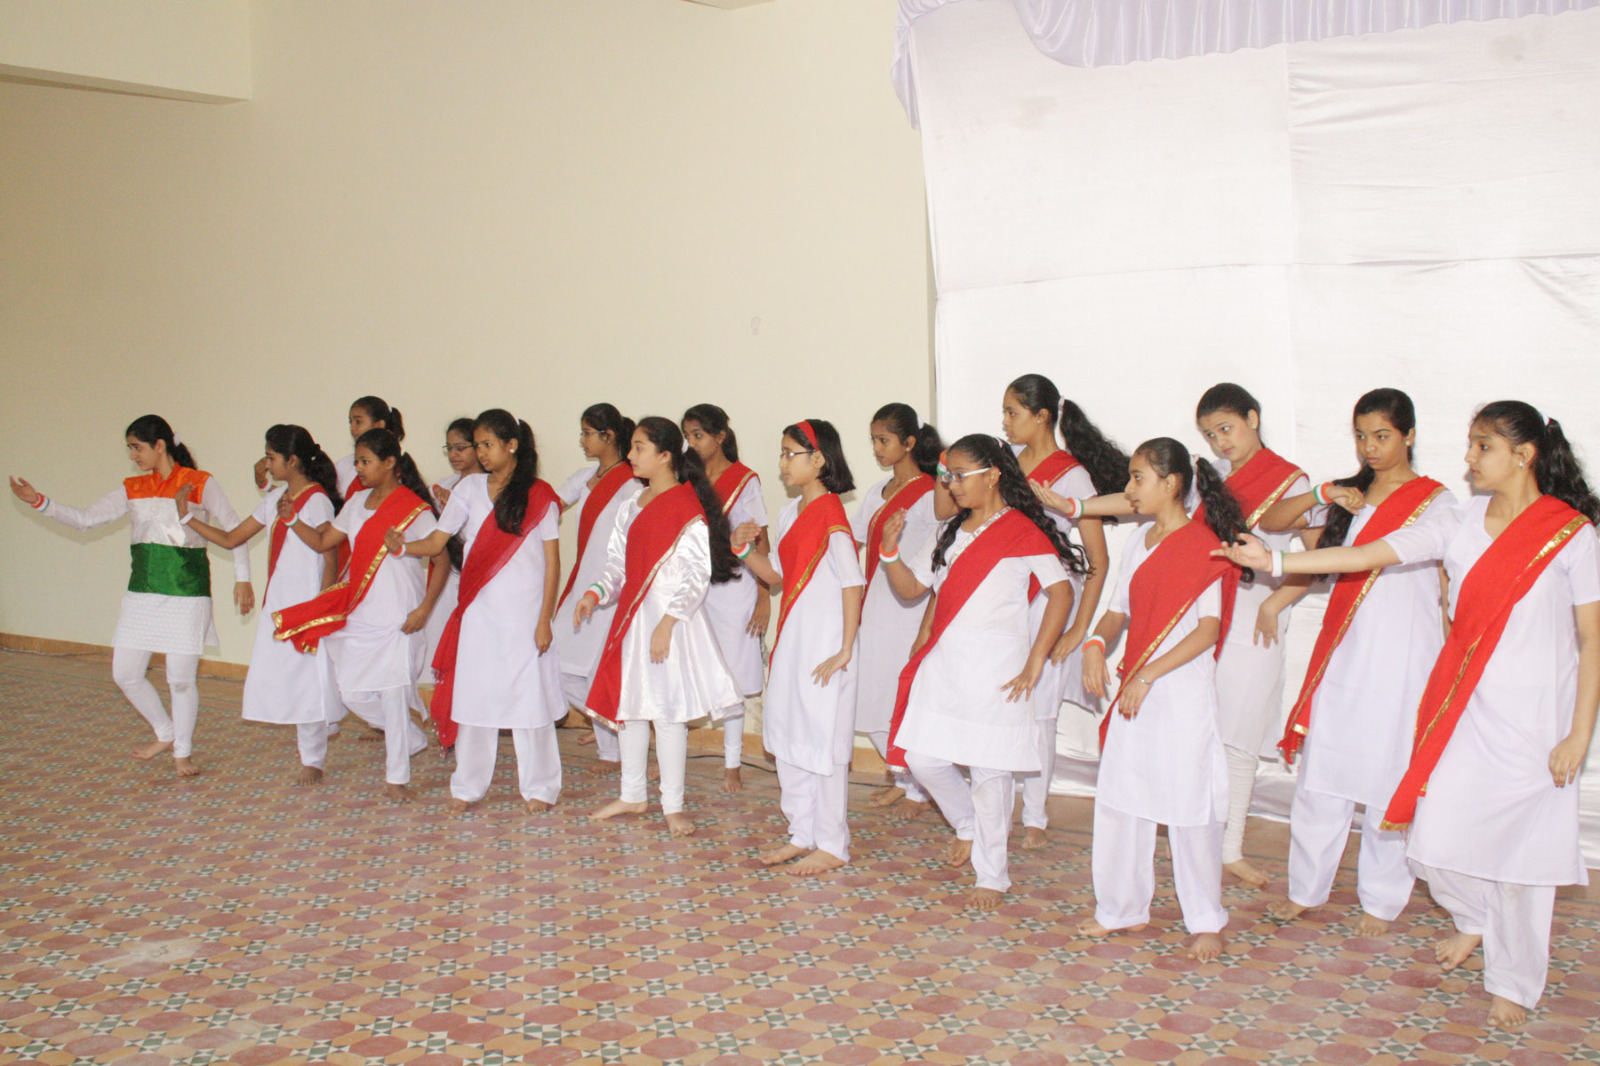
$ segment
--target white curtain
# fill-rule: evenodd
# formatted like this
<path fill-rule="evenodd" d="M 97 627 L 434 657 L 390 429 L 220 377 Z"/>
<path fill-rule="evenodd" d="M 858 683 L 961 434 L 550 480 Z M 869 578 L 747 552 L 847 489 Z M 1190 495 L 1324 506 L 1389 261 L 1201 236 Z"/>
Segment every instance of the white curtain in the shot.
<path fill-rule="evenodd" d="M 1125 447 L 1155 435 L 1175 435 L 1206 455 L 1193 425 L 1194 401 L 1213 382 L 1240 381 L 1263 402 L 1266 441 L 1320 480 L 1355 471 L 1349 412 L 1359 394 L 1378 385 L 1405 388 L 1419 406 L 1418 466 L 1463 496 L 1464 433 L 1475 406 L 1495 398 L 1523 398 L 1561 421 L 1600 477 L 1600 10 L 1451 25 L 1118 66 L 1073 67 L 1044 56 L 1010 0 L 961 0 L 917 19 L 909 39 L 919 98 L 936 288 L 938 427 L 948 440 L 970 431 L 996 432 L 1003 384 L 1022 372 L 1045 372 Z M 1286 682 L 1292 699 L 1320 619 L 1320 596 L 1296 609 Z M 1600 756 L 1584 777 L 1586 851 L 1600 864 Z M 1063 749 L 1093 758 L 1092 735 L 1063 710 Z M 1284 810 L 1289 779 L 1270 776 L 1260 794 L 1263 812 Z M 1090 785 L 1092 762 L 1066 765 L 1060 783 Z"/>
<path fill-rule="evenodd" d="M 1092 67 L 1155 59 L 1179 59 L 1197 55 L 1421 27 L 1467 20 L 1481 21 L 1594 7 L 1600 0 L 1011 0 L 1026 33 L 1043 54 L 1073 66 Z M 919 120 L 908 52 L 911 25 L 916 18 L 958 0 L 899 0 L 892 74 L 896 90 L 915 126 Z"/>

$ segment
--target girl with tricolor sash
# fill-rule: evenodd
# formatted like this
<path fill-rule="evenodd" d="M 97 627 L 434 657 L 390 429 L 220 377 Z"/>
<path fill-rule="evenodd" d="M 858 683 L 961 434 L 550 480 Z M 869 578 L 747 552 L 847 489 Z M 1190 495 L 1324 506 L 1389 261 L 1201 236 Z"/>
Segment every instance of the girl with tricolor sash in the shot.
<path fill-rule="evenodd" d="M 329 528 L 342 502 L 332 461 L 302 426 L 281 424 L 270 426 L 265 436 L 266 473 L 281 486 L 268 493 L 250 516 L 227 531 L 189 514 L 190 490 L 180 488 L 175 501 L 189 528 L 209 542 L 228 549 L 240 548 L 264 528 L 270 528 L 267 586 L 243 690 L 242 717 L 248 721 L 295 726 L 301 769 L 296 783 L 308 786 L 322 781 L 327 751 L 329 709 L 338 703 L 326 655 L 304 655 L 289 644 L 274 639 L 274 612 L 315 597 L 338 578 L 336 552 L 319 553 L 288 532 L 290 522 L 279 517 L 280 501 L 287 499 L 297 519 L 321 533 Z"/>
<path fill-rule="evenodd" d="M 1282 713 L 1284 650 L 1283 638 L 1289 623 L 1288 609 L 1308 592 L 1311 580 L 1301 577 L 1287 581 L 1263 574 L 1239 586 L 1238 611 L 1243 623 L 1230 627 L 1217 663 L 1218 725 L 1227 754 L 1229 775 L 1229 807 L 1223 843 L 1224 869 L 1253 887 L 1264 887 L 1268 877 L 1244 857 L 1243 840 L 1260 758 L 1269 734 L 1276 735 Z M 1196 406 L 1196 425 L 1217 459 L 1215 465 L 1250 529 L 1272 549 L 1286 550 L 1295 538 L 1293 533 L 1271 533 L 1259 525 L 1269 509 L 1285 496 L 1309 492 L 1310 482 L 1298 467 L 1265 447 L 1260 432 L 1260 405 L 1246 389 L 1230 382 L 1209 387 Z M 1090 501 L 1063 500 L 1050 502 L 1069 514 L 1112 515 L 1129 514 L 1126 498 L 1120 496 L 1102 496 Z"/>
<path fill-rule="evenodd" d="M 903 600 L 893 588 L 879 561 L 885 527 L 896 522 L 896 542 L 911 556 L 930 543 L 938 528 L 934 511 L 935 475 L 943 445 L 934 426 L 921 421 L 912 406 L 893 402 L 877 410 L 868 428 L 875 461 L 892 474 L 868 489 L 852 521 L 853 537 L 864 549 L 866 586 L 859 632 L 860 652 L 855 665 L 858 731 L 865 733 L 881 756 L 887 756 L 889 727 L 900 675 L 918 633 L 925 609 L 924 594 Z M 905 800 L 907 813 L 925 811 L 928 797 L 908 771 L 893 771 L 893 784 L 869 801 L 873 807 L 891 807 Z"/>
<path fill-rule="evenodd" d="M 547 811 L 558 799 L 563 779 L 554 726 L 565 714 L 558 655 L 549 653 L 554 638 L 552 621 L 560 588 L 559 543 L 559 500 L 550 485 L 537 478 L 538 457 L 531 427 L 498 407 L 479 414 L 473 431 L 476 453 L 487 473 L 466 475 L 455 486 L 433 532 L 409 543 L 398 529 L 385 534 L 390 554 L 439 557 L 456 534 L 466 541 L 457 603 L 443 628 L 432 664 L 437 680 L 432 712 L 453 722 L 457 763 L 449 785 L 456 810 L 464 813 L 486 796 L 495 768 L 500 729 L 511 730 L 516 757 L 519 792 L 529 813 Z"/>
<path fill-rule="evenodd" d="M 1037 497 L 1073 498 L 1120 490 L 1127 482 L 1127 459 L 1099 431 L 1076 404 L 1063 399 L 1052 381 L 1040 374 L 1026 374 L 1011 382 L 1002 398 L 1002 430 L 1017 452 L 1018 463 Z M 1057 756 L 1059 713 L 1064 700 L 1079 710 L 1071 726 L 1086 729 L 1098 718 L 1098 702 L 1083 688 L 1081 647 L 1100 602 L 1109 569 L 1109 554 L 1102 519 L 1048 512 L 1065 537 L 1076 528 L 1089 567 L 1084 575 L 1069 573 L 1075 604 L 1073 619 L 1054 646 L 1034 695 L 1035 714 L 1039 722 L 1039 771 L 1022 775 L 1024 849 L 1044 847 L 1048 823 L 1047 802 Z M 1029 614 L 1036 628 L 1042 620 L 1044 602 L 1036 598 Z M 1057 427 L 1067 448 L 1057 446 Z"/>
<path fill-rule="evenodd" d="M 430 486 L 430 495 L 435 507 L 441 514 L 448 503 L 452 491 L 464 476 L 483 472 L 473 438 L 477 420 L 464 416 L 452 420 L 447 427 L 442 451 L 452 472 Z M 426 637 L 425 663 L 432 663 L 445 627 L 458 602 L 460 568 L 466 548 L 460 535 L 449 538 L 445 551 L 430 562 L 429 567 L 447 567 L 444 587 L 424 630 Z M 433 684 L 419 686 L 432 718 L 442 754 L 448 758 L 453 752 L 456 734 L 455 726 L 447 712 L 435 709 L 431 701 Z"/>
<path fill-rule="evenodd" d="M 216 478 L 195 468 L 193 457 L 162 417 L 151 414 L 136 419 L 124 432 L 128 455 L 141 472 L 84 510 L 68 507 L 39 493 L 25 479 L 10 478 L 13 495 L 34 509 L 72 529 L 84 531 L 112 522 L 125 514 L 130 517 L 132 572 L 122 601 L 113 642 L 112 674 L 121 692 L 154 729 L 155 741 L 131 753 L 146 760 L 171 750 L 178 775 L 190 777 L 201 772 L 192 760 L 192 742 L 198 711 L 197 668 L 204 647 L 217 645 L 210 589 L 210 566 L 203 539 L 183 525 L 174 500 L 178 491 L 188 485 L 201 513 L 230 528 L 238 518 Z M 235 581 L 233 601 L 242 616 L 255 606 L 247 550 L 242 546 L 233 550 Z M 172 708 L 170 717 L 146 675 L 152 653 L 164 653 Z"/>
<path fill-rule="evenodd" d="M 956 832 L 946 860 L 954 867 L 971 862 L 976 876 L 968 904 L 983 911 L 998 907 L 1009 887 L 1007 840 L 1013 810 L 1014 774 L 1039 770 L 1039 726 L 1031 698 L 1071 612 L 1073 593 L 1066 571 L 1084 571 L 1082 551 L 1069 543 L 1035 498 L 1009 447 L 992 436 L 975 434 L 961 438 L 946 452 L 944 479 L 959 509 L 927 549 L 907 564 L 886 530 L 880 560 L 900 596 L 907 599 L 933 589 L 912 656 L 902 671 L 891 728 L 889 765 L 910 770 Z M 1030 621 L 1030 602 L 1041 596 L 1047 601 L 1041 624 Z"/>
<path fill-rule="evenodd" d="M 371 429 L 356 442 L 355 463 L 361 488 L 349 497 L 331 525 L 320 531 L 309 525 L 286 498 L 279 501 L 279 515 L 308 547 L 320 553 L 351 545 L 346 577 L 315 598 L 274 612 L 275 638 L 308 653 L 325 645 L 344 706 L 384 733 L 386 752 L 386 792 L 398 802 L 410 802 L 410 758 L 427 747 L 426 737 L 411 717 L 411 708 L 422 706 L 415 688 L 424 666 L 424 626 L 444 584 L 444 568 L 428 572 L 421 558 L 391 553 L 385 540 L 389 530 L 399 530 L 408 542 L 431 534 L 437 526 L 427 490 L 411 458 L 388 429 Z"/>
<path fill-rule="evenodd" d="M 685 411 L 680 426 L 690 449 L 695 451 L 704 465 L 706 476 L 719 498 L 730 530 L 753 521 L 761 530 L 756 549 L 769 552 L 768 521 L 759 475 L 739 461 L 736 439 L 725 410 L 713 404 L 698 404 Z M 762 694 L 765 670 L 762 642 L 770 621 L 771 606 L 769 589 L 741 564 L 733 580 L 711 587 L 704 606 L 722 655 L 742 694 L 747 698 Z M 742 708 L 722 720 L 724 735 L 724 791 L 740 791 L 745 719 Z"/>
<path fill-rule="evenodd" d="M 574 609 L 574 625 L 584 625 L 601 606 L 616 605 L 585 708 L 618 730 L 621 755 L 620 798 L 596 810 L 591 817 L 600 820 L 647 811 L 646 771 L 652 725 L 656 736 L 662 807 L 672 837 L 692 835 L 696 827 L 683 811 L 688 723 L 709 715 L 715 722 L 742 707 L 742 695 L 723 659 L 703 608 L 708 587 L 732 580 L 739 564 L 732 551 L 726 518 L 697 453 L 689 449 L 676 423 L 655 415 L 641 420 L 634 433 L 628 459 L 635 476 L 646 481 L 646 490 L 625 503 L 610 536 L 605 569 L 581 595 Z"/>
<path fill-rule="evenodd" d="M 773 866 L 798 859 L 792 871 L 805 877 L 841 867 L 849 861 L 848 791 L 856 712 L 857 672 L 849 668 L 857 657 L 864 582 L 847 515 L 838 495 L 855 487 L 836 428 L 824 420 L 810 419 L 786 427 L 781 438 L 780 476 L 785 487 L 799 492 L 778 517 L 775 557 L 754 547 L 762 528 L 750 521 L 733 531 L 735 550 L 753 574 L 771 585 L 782 585 L 782 600 L 763 705 L 763 744 L 776 760 L 782 810 L 788 822 L 789 842 L 761 856 L 762 865 Z"/>
<path fill-rule="evenodd" d="M 1590 746 L 1600 692 L 1600 562 L 1593 525 L 1600 507 L 1559 424 L 1519 401 L 1497 401 L 1482 408 L 1471 423 L 1465 460 L 1475 495 L 1448 512 L 1448 521 L 1414 523 L 1364 545 L 1329 548 L 1286 556 L 1252 540 L 1225 553 L 1238 564 L 1294 573 L 1353 573 L 1442 561 L 1449 579 L 1451 627 L 1419 702 L 1410 762 L 1383 815 L 1384 830 L 1408 830 L 1407 856 L 1454 922 L 1457 934 L 1436 944 L 1435 955 L 1447 971 L 1463 964 L 1481 943 L 1492 1027 L 1517 1028 L 1542 995 L 1549 966 L 1549 940 L 1557 885 L 1588 884 L 1578 833 L 1578 778 Z"/>
<path fill-rule="evenodd" d="M 1405 835 L 1380 828 L 1381 816 L 1404 772 L 1410 754 L 1416 707 L 1443 642 L 1442 576 L 1437 562 L 1428 561 L 1337 576 L 1304 680 L 1278 746 L 1288 763 L 1299 766 L 1290 814 L 1289 891 L 1268 910 L 1282 921 L 1326 903 L 1346 846 L 1356 804 L 1365 805 L 1356 886 L 1362 913 L 1355 932 L 1364 938 L 1382 935 L 1411 899 L 1414 880 L 1406 858 Z M 1274 531 L 1311 527 L 1314 544 L 1363 546 L 1414 524 L 1449 522 L 1456 500 L 1438 481 L 1418 475 L 1410 465 L 1416 418 L 1412 400 L 1398 389 L 1377 389 L 1363 395 L 1354 407 L 1353 428 L 1360 467 L 1357 475 L 1320 485 L 1314 493 L 1285 497 L 1264 515 L 1262 527 Z"/>
<path fill-rule="evenodd" d="M 1220 956 L 1228 917 L 1221 900 L 1223 826 L 1227 808 L 1227 763 L 1217 725 L 1216 658 L 1230 622 L 1238 573 L 1218 567 L 1210 552 L 1244 532 L 1242 516 L 1219 475 L 1205 459 L 1191 463 L 1186 447 L 1170 437 L 1143 442 L 1131 457 L 1126 497 L 1134 512 L 1152 519 L 1128 537 L 1113 598 L 1084 649 L 1086 686 L 1097 698 L 1109 695 L 1108 649 L 1127 627 L 1128 636 L 1118 669 L 1120 686 L 1101 727 L 1102 748 L 1094 810 L 1092 870 L 1096 901 L 1095 914 L 1078 925 L 1080 934 L 1096 937 L 1147 926 L 1155 886 L 1154 863 L 1158 827 L 1166 825 L 1177 897 L 1192 942 L 1189 955 L 1204 961 Z M 1203 516 L 1191 519 L 1184 508 L 1192 487 L 1197 491 Z"/>
<path fill-rule="evenodd" d="M 555 627 L 564 696 L 569 706 L 582 710 L 616 606 L 599 607 L 584 624 L 574 627 L 570 622 L 578 596 L 593 583 L 604 569 L 610 536 L 626 504 L 643 490 L 644 484 L 636 478 L 624 455 L 631 445 L 635 424 L 607 402 L 592 405 L 581 414 L 579 444 L 590 464 L 571 474 L 558 491 L 564 509 L 575 506 L 579 509 L 575 560 L 562 592 L 556 617 L 561 620 Z M 621 761 L 616 732 L 595 720 L 591 728 L 599 762 L 613 767 Z"/>

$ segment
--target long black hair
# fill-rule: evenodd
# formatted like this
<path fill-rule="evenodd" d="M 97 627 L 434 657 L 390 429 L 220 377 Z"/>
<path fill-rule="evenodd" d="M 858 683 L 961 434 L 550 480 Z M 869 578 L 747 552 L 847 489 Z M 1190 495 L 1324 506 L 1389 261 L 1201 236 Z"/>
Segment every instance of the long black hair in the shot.
<path fill-rule="evenodd" d="M 1187 498 L 1191 485 L 1195 488 L 1204 511 L 1204 521 L 1223 544 L 1233 544 L 1249 531 L 1238 503 L 1226 487 L 1224 480 L 1208 460 L 1201 458 L 1192 461 L 1187 447 L 1176 439 L 1163 437 L 1145 441 L 1136 448 L 1134 454 L 1144 459 L 1159 477 L 1176 476 L 1179 481 L 1177 497 L 1181 504 Z M 1240 582 L 1249 584 L 1254 578 L 1254 571 L 1243 567 Z"/>
<path fill-rule="evenodd" d="M 457 433 L 466 439 L 470 444 L 473 440 L 473 435 L 478 421 L 470 417 L 463 416 L 452 420 L 447 427 L 446 432 L 447 441 L 450 433 Z"/>
<path fill-rule="evenodd" d="M 164 443 L 168 455 L 176 465 L 198 469 L 191 453 L 187 446 L 177 442 L 174 432 L 166 420 L 159 415 L 147 414 L 135 419 L 127 428 L 124 438 L 131 437 L 147 445 L 153 446 L 157 441 Z"/>
<path fill-rule="evenodd" d="M 610 434 L 619 455 L 625 457 L 631 446 L 631 440 L 635 427 L 633 420 L 621 414 L 615 406 L 609 403 L 603 402 L 594 404 L 585 409 L 580 417 L 580 422 L 601 435 Z"/>
<path fill-rule="evenodd" d="M 529 425 L 502 408 L 485 410 L 476 419 L 475 430 L 487 431 L 504 444 L 516 443 L 514 469 L 494 502 L 495 521 L 501 531 L 513 536 L 522 536 L 529 494 L 537 477 L 538 457 L 534 435 Z"/>
<path fill-rule="evenodd" d="M 1378 388 L 1363 394 L 1358 400 L 1353 410 L 1352 421 L 1363 415 L 1380 414 L 1403 436 L 1415 430 L 1416 416 L 1413 402 L 1406 392 L 1391 388 Z M 1330 506 L 1318 544 L 1325 546 L 1342 545 L 1354 516 L 1342 507 Z M 1334 480 L 1334 484 L 1358 489 L 1365 494 L 1375 480 L 1375 471 L 1364 461 L 1355 475 Z M 1408 461 L 1412 457 L 1413 449 L 1408 445 Z"/>
<path fill-rule="evenodd" d="M 1476 413 L 1472 424 L 1485 426 L 1514 445 L 1532 444 L 1536 451 L 1533 470 L 1539 492 L 1554 496 L 1585 515 L 1591 523 L 1600 522 L 1600 501 L 1588 485 L 1582 465 L 1557 420 L 1543 418 L 1533 406 L 1521 401 L 1503 400 L 1487 404 Z"/>
<path fill-rule="evenodd" d="M 853 478 L 843 453 L 842 443 L 836 429 L 829 421 L 809 418 L 806 422 L 816 436 L 816 450 L 825 461 L 818 478 L 828 491 L 837 494 L 847 492 L 854 488 Z M 784 428 L 783 435 L 796 443 L 808 446 L 812 443 L 798 422 Z"/>
<path fill-rule="evenodd" d="M 890 433 L 894 434 L 903 446 L 908 439 L 914 439 L 910 456 L 920 471 L 930 476 L 935 474 L 943 445 L 937 430 L 932 424 L 921 422 L 915 409 L 908 404 L 896 402 L 882 406 L 872 417 L 871 423 L 882 422 Z"/>
<path fill-rule="evenodd" d="M 400 410 L 391 406 L 380 397 L 369 395 L 358 398 L 351 405 L 351 409 L 361 409 L 372 421 L 383 423 L 380 427 L 389 431 L 395 438 L 397 442 L 403 442 L 405 435 L 403 420 Z"/>
<path fill-rule="evenodd" d="M 397 476 L 401 484 L 421 497 L 431 512 L 436 516 L 438 512 L 431 493 L 422 478 L 411 456 L 402 449 L 398 438 L 388 428 L 378 427 L 365 431 L 355 443 L 356 448 L 366 447 L 379 461 L 395 459 Z"/>
<path fill-rule="evenodd" d="M 738 577 L 740 565 L 731 548 L 731 531 L 720 500 L 706 475 L 703 462 L 694 450 L 686 447 L 684 437 L 677 423 L 662 416 L 648 416 L 641 419 L 636 427 L 657 450 L 670 456 L 674 475 L 680 482 L 689 484 L 698 497 L 709 531 L 713 583 L 725 583 Z"/>
<path fill-rule="evenodd" d="M 952 453 L 958 452 L 982 465 L 992 467 L 999 472 L 997 487 L 1005 505 L 1020 512 L 1046 535 L 1064 566 L 1073 573 L 1086 574 L 1089 567 L 1082 549 L 1071 543 L 1047 514 L 1033 493 L 1009 445 L 995 437 L 983 434 L 971 434 L 956 441 L 948 450 Z M 971 515 L 971 508 L 962 508 L 942 526 L 933 556 L 933 568 L 937 569 L 945 565 L 945 557 L 961 526 Z"/>
<path fill-rule="evenodd" d="M 1197 405 L 1195 417 L 1197 421 L 1220 411 L 1230 412 L 1246 420 L 1251 412 L 1255 412 L 1258 418 L 1257 437 L 1265 442 L 1259 423 L 1261 416 L 1261 406 L 1254 396 L 1242 386 L 1228 381 L 1209 387 L 1202 395 Z"/>
<path fill-rule="evenodd" d="M 685 411 L 680 422 L 685 423 L 691 421 L 695 422 L 707 433 L 713 436 L 724 434 L 721 446 L 723 457 L 730 463 L 739 461 L 736 436 L 730 425 L 728 414 L 721 407 L 708 403 L 693 405 Z"/>
<path fill-rule="evenodd" d="M 293 458 L 298 460 L 302 473 L 326 492 L 336 513 L 343 508 L 343 499 L 338 486 L 338 477 L 333 462 L 305 428 L 294 424 L 275 424 L 265 432 L 265 444 L 267 448 L 286 459 Z"/>
<path fill-rule="evenodd" d="M 1109 494 L 1124 491 L 1129 477 L 1129 459 L 1087 416 L 1078 404 L 1069 399 L 1061 399 L 1059 429 L 1062 442 L 1069 454 L 1086 468 L 1098 494 Z"/>

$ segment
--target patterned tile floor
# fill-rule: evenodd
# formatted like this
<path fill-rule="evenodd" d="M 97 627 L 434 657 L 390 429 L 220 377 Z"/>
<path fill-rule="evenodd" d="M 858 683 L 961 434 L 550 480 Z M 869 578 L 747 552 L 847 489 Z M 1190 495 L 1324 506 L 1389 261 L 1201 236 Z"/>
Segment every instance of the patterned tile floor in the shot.
<path fill-rule="evenodd" d="M 1169 880 L 1162 881 L 1152 930 L 1094 945 L 1073 937 L 1071 922 L 1090 905 L 1087 804 L 1060 800 L 1049 847 L 1013 860 L 1014 896 L 995 914 L 975 917 L 959 905 L 966 877 L 941 867 L 942 825 L 903 822 L 863 808 L 872 788 L 855 786 L 857 860 L 844 871 L 809 883 L 759 868 L 752 853 L 780 833 L 772 775 L 748 768 L 745 794 L 723 796 L 715 757 L 691 762 L 691 802 L 703 835 L 672 843 L 653 819 L 594 827 L 582 817 L 615 786 L 566 735 L 567 791 L 555 813 L 528 818 L 501 778 L 484 809 L 464 819 L 445 813 L 445 769 L 432 755 L 417 760 L 422 802 L 398 808 L 380 800 L 381 747 L 344 737 L 334 741 L 324 788 L 295 790 L 291 733 L 240 722 L 237 683 L 202 682 L 201 778 L 180 783 L 165 763 L 136 763 L 123 753 L 143 736 L 101 662 L 0 653 L 0 712 L 10 727 L 3 751 L 4 909 L 0 919 L 0 1063 L 507 1063 L 1122 1063 L 1145 1062 L 1507 1063 L 1523 1066 L 1600 1060 L 1600 892 L 1569 890 L 1558 903 L 1552 981 L 1544 1004 L 1520 1036 L 1489 1035 L 1478 969 L 1445 977 L 1429 960 L 1444 917 L 1420 892 L 1390 936 L 1366 941 L 1348 936 L 1349 888 L 1313 920 L 1282 928 L 1265 917 L 1266 896 L 1232 887 L 1229 954 L 1213 965 L 1185 960 Z M 1282 884 L 1283 828 L 1253 824 L 1252 845 Z"/>

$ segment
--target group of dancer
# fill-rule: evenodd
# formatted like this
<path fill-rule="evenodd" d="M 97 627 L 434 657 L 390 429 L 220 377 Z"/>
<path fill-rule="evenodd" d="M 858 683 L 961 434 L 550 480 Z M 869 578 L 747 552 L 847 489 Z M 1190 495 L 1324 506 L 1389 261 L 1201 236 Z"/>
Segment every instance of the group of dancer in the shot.
<path fill-rule="evenodd" d="M 556 489 L 540 478 L 533 431 L 503 408 L 451 423 L 444 442 L 453 474 L 429 487 L 404 449 L 401 413 L 375 396 L 350 407 L 353 454 L 335 463 L 301 426 L 273 425 L 255 475 L 265 497 L 243 522 L 163 418 L 144 415 L 126 430 L 128 453 L 142 473 L 85 510 L 66 506 L 12 477 L 20 501 L 77 530 L 131 516 L 134 561 L 113 644 L 115 681 L 156 732 L 140 758 L 171 751 L 180 774 L 191 774 L 198 657 L 213 633 L 207 541 L 233 550 L 238 610 L 253 609 L 246 541 L 269 528 L 269 576 L 242 704 L 245 719 L 295 725 L 304 783 L 321 780 L 330 736 L 350 710 L 384 734 L 387 790 L 408 800 L 411 758 L 429 744 L 412 713 L 426 665 L 435 679 L 429 711 L 441 746 L 455 754 L 450 796 L 464 810 L 487 795 L 502 729 L 512 731 L 520 795 L 532 812 L 557 803 L 563 776 L 555 728 L 574 708 L 591 718 L 598 760 L 620 764 L 620 793 L 594 819 L 645 813 L 650 736 L 655 735 L 661 809 L 673 837 L 695 832 L 684 799 L 688 725 L 707 718 L 724 728 L 725 788 L 739 789 L 746 698 L 763 695 L 762 745 L 775 759 L 788 838 L 760 860 L 814 875 L 849 862 L 848 775 L 856 732 L 869 737 L 895 776 L 875 805 L 936 806 L 953 831 L 948 862 L 973 867 L 972 906 L 998 907 L 1008 889 L 1008 838 L 1020 780 L 1025 848 L 1042 845 L 1062 708 L 1075 728 L 1100 730 L 1092 860 L 1095 910 L 1078 928 L 1090 937 L 1145 927 L 1151 914 L 1157 829 L 1167 827 L 1176 894 L 1196 958 L 1222 953 L 1224 875 L 1261 887 L 1267 878 L 1243 857 L 1244 827 L 1261 753 L 1281 719 L 1284 633 L 1292 606 L 1325 575 L 1333 582 L 1327 613 L 1278 748 L 1299 769 L 1291 813 L 1288 896 L 1270 908 L 1283 921 L 1327 903 L 1357 806 L 1365 808 L 1358 861 L 1359 935 L 1380 936 L 1406 905 L 1419 875 L 1456 924 L 1437 957 L 1452 969 L 1483 945 L 1492 1025 L 1518 1026 L 1543 994 L 1556 886 L 1588 883 L 1578 839 L 1577 785 L 1600 702 L 1600 505 L 1558 423 L 1517 400 L 1488 403 L 1469 420 L 1466 501 L 1414 469 L 1415 408 L 1398 389 L 1367 392 L 1353 410 L 1358 473 L 1319 484 L 1262 443 L 1260 404 L 1241 386 L 1223 383 L 1203 393 L 1195 417 L 1215 463 L 1162 436 L 1124 453 L 1045 377 L 1029 373 L 1002 391 L 1002 438 L 974 433 L 948 444 L 905 403 L 883 406 L 868 425 L 875 460 L 887 472 L 850 515 L 840 497 L 855 487 L 835 425 L 803 418 L 782 430 L 776 471 L 791 498 L 770 529 L 757 472 L 742 463 L 727 413 L 711 404 L 635 423 L 604 402 L 582 412 L 579 439 L 588 463 Z M 577 509 L 577 557 L 563 582 L 557 542 L 562 512 Z M 1132 522 L 1113 588 L 1104 523 Z M 165 652 L 172 715 L 145 676 L 151 652 Z"/>

